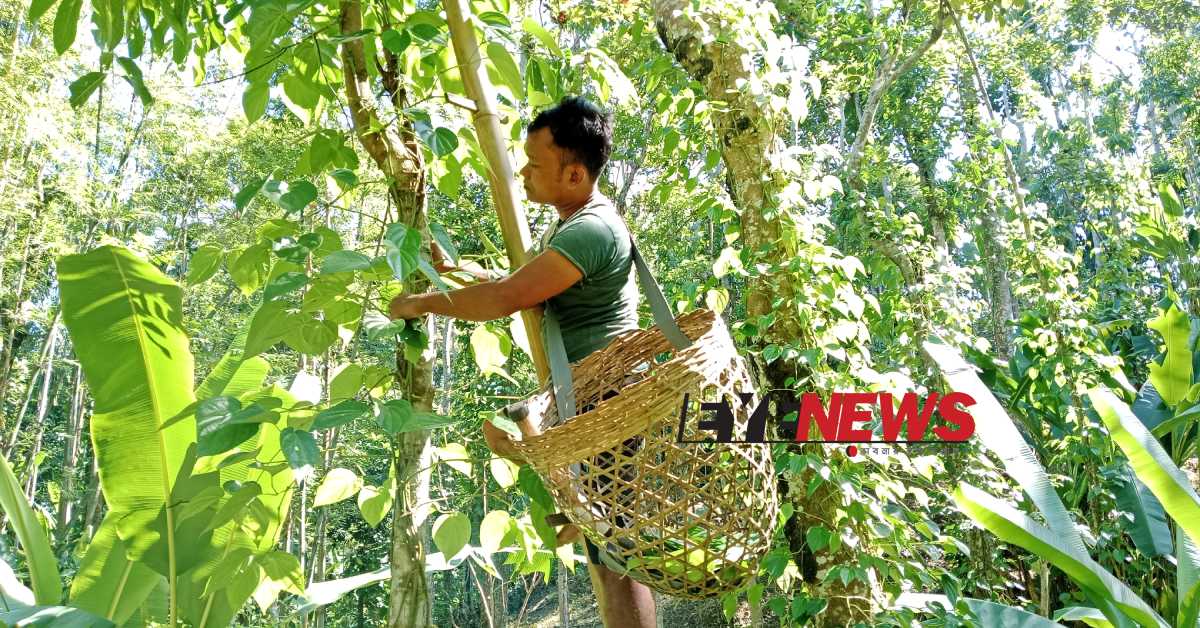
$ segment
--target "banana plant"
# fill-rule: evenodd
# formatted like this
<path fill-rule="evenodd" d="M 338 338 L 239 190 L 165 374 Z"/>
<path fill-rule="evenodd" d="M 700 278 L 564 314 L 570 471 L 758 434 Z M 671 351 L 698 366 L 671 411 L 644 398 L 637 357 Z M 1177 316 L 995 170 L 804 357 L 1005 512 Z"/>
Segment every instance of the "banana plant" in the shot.
<path fill-rule="evenodd" d="M 239 337 L 198 389 L 193 387 L 193 358 L 182 322 L 182 288 L 152 265 L 124 248 L 108 246 L 58 259 L 57 268 L 64 319 L 96 405 L 91 428 L 103 494 L 109 510 L 86 550 L 66 600 L 60 599 L 62 584 L 53 561 L 48 559 L 45 533 L 30 515 L 28 504 L 0 463 L 0 504 L 15 523 L 29 566 L 37 606 L 22 605 L 0 621 L 44 621 L 59 625 L 141 625 L 147 622 L 169 625 L 226 626 L 251 596 L 265 609 L 283 591 L 303 594 L 304 584 L 296 557 L 274 550 L 294 486 L 293 459 L 286 450 L 289 419 L 308 420 L 295 396 L 275 387 L 262 388 L 268 369 L 264 359 L 244 355 L 245 336 Z"/>
<path fill-rule="evenodd" d="M 1176 558 L 1178 562 L 1176 615 L 1170 624 L 1126 585 L 1090 557 L 1087 552 L 1072 541 L 1075 527 L 1044 507 L 1045 499 L 1033 501 L 1046 520 L 1043 524 L 998 498 L 967 483 L 960 483 L 954 494 L 955 502 L 967 516 L 1006 542 L 1022 547 L 1059 568 L 1078 585 L 1093 607 L 1075 607 L 1058 611 L 1057 618 L 1078 619 L 1094 626 L 1165 628 L 1169 626 L 1195 627 L 1200 606 L 1200 588 L 1197 584 L 1196 542 L 1200 535 L 1200 500 L 1159 443 L 1128 406 L 1107 389 L 1096 389 L 1088 397 L 1113 438 L 1129 460 L 1134 474 L 1158 500 L 1165 511 L 1177 524 Z M 951 348 L 927 343 L 926 350 L 939 364 L 952 384 L 968 385 L 978 404 L 972 409 L 977 425 L 1011 424 L 1012 420 L 984 387 L 970 385 L 971 372 Z M 1021 488 L 1031 494 L 1043 488 L 1026 480 L 1041 475 L 1025 469 L 1021 475 L 1008 470 Z"/>

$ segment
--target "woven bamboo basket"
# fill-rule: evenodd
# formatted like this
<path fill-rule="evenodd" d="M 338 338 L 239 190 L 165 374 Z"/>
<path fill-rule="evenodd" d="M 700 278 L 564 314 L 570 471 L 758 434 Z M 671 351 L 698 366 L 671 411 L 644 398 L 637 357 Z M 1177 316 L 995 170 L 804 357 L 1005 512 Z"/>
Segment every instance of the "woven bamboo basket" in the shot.
<path fill-rule="evenodd" d="M 739 589 L 751 583 L 769 546 L 779 507 L 769 444 L 683 443 L 713 438 L 713 433 L 697 429 L 702 402 L 728 401 L 735 414 L 734 440 L 745 439 L 748 414 L 758 403 L 745 363 L 737 353 L 721 317 L 702 308 L 677 317 L 676 323 L 693 344 L 677 351 L 657 327 L 625 333 L 571 367 L 578 415 L 559 422 L 551 384 L 526 402 L 530 419 L 540 423 L 542 434 L 516 442 L 516 446 L 542 478 L 565 516 L 599 547 L 605 565 L 667 595 L 697 599 Z M 685 394 L 687 399 L 686 421 L 682 421 Z"/>

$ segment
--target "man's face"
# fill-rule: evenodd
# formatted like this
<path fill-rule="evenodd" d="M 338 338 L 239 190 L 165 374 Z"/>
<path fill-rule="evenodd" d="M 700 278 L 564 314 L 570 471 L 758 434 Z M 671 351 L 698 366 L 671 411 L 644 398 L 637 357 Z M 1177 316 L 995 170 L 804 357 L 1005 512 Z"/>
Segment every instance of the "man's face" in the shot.
<path fill-rule="evenodd" d="M 563 164 L 565 156 L 563 149 L 554 144 L 552 134 L 549 128 L 541 128 L 527 136 L 524 146 L 527 162 L 520 172 L 527 197 L 531 202 L 559 205 L 566 199 L 573 198 L 582 186 L 591 183 L 587 179 L 586 169 L 580 163 Z"/>

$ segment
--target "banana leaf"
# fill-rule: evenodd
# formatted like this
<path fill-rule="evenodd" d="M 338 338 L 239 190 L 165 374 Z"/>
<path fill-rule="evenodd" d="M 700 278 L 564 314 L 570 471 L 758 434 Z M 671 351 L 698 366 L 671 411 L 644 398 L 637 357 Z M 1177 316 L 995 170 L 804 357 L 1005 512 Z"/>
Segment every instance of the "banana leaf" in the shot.
<path fill-rule="evenodd" d="M 1056 566 L 1074 580 L 1100 607 L 1101 612 L 1116 626 L 1129 626 L 1129 618 L 1145 628 L 1167 628 L 1168 624 L 1143 600 L 1118 579 L 1084 553 L 1076 551 L 1062 540 L 1057 533 L 1048 529 L 1025 514 L 985 492 L 967 483 L 960 483 L 954 494 L 955 502 L 968 516 L 1004 541 L 1021 547 Z"/>
<path fill-rule="evenodd" d="M 32 589 L 37 604 L 52 605 L 60 602 L 62 595 L 62 584 L 56 560 L 45 532 L 27 500 L 23 490 L 13 473 L 6 459 L 0 457 L 0 505 L 8 516 L 25 555 L 30 574 Z"/>

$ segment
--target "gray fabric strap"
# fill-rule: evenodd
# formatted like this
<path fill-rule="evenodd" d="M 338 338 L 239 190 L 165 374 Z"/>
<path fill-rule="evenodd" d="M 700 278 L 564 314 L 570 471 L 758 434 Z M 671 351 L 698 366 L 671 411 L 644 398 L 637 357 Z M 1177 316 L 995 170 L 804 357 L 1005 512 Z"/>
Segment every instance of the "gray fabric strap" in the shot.
<path fill-rule="evenodd" d="M 549 362 L 559 420 L 564 421 L 574 416 L 576 411 L 571 371 L 558 321 L 550 307 L 545 309 L 542 331 Z M 635 243 L 631 240 L 631 251 L 633 263 L 637 270 L 639 282 L 643 294 L 650 304 L 655 324 L 676 350 L 687 348 L 693 343 L 682 331 L 677 324 L 665 298 L 651 271 L 638 250 Z"/>

